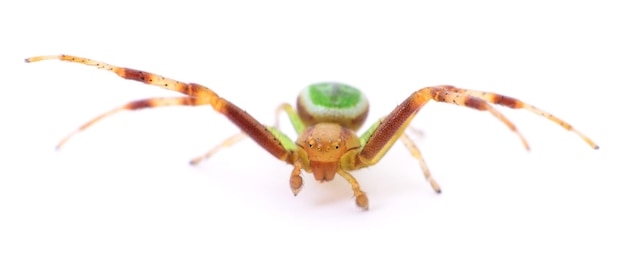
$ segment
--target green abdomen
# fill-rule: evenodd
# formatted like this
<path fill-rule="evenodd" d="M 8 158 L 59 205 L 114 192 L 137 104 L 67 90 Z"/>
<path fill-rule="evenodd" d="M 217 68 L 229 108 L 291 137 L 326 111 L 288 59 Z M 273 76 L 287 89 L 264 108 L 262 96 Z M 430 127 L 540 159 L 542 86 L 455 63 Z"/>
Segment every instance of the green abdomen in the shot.
<path fill-rule="evenodd" d="M 307 126 L 322 122 L 337 123 L 345 127 L 355 130 L 361 127 L 367 117 L 369 104 L 367 99 L 363 93 L 354 87 L 345 84 L 332 82 L 326 82 L 322 83 L 317 83 L 310 85 L 301 91 L 297 101 L 297 110 L 300 117 Z"/>

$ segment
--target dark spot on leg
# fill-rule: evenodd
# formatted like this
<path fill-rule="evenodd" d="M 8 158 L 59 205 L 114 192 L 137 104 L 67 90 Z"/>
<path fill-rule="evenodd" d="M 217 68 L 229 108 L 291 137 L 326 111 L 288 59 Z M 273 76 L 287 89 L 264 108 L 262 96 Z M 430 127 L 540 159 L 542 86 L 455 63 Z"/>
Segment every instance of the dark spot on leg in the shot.
<path fill-rule="evenodd" d="M 476 97 L 469 96 L 465 98 L 465 105 L 472 108 L 479 110 L 486 110 L 487 108 L 487 103 L 481 99 Z"/>
<path fill-rule="evenodd" d="M 497 104 L 498 104 L 512 108 L 520 108 L 522 107 L 522 103 L 518 100 L 514 98 L 506 96 L 500 95 Z"/>
<path fill-rule="evenodd" d="M 149 100 L 138 100 L 140 101 L 135 101 L 128 104 L 127 109 L 138 109 L 147 108 L 151 107 L 151 101 Z"/>
<path fill-rule="evenodd" d="M 445 101 L 445 97 L 444 92 L 443 94 L 440 90 L 439 92 L 435 92 L 433 98 L 434 100 L 439 102 L 443 102 Z"/>

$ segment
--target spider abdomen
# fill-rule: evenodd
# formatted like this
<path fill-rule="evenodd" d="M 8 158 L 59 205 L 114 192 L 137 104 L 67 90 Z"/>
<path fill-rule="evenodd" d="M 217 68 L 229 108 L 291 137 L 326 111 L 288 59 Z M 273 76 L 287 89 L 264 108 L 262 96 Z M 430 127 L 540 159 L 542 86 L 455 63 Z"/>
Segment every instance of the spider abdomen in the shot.
<path fill-rule="evenodd" d="M 363 124 L 368 114 L 369 104 L 365 95 L 359 90 L 347 84 L 332 82 L 323 82 L 309 85 L 300 92 L 297 101 L 297 111 L 303 122 L 308 126 L 322 122 L 335 123 L 353 130 L 358 130 Z"/>

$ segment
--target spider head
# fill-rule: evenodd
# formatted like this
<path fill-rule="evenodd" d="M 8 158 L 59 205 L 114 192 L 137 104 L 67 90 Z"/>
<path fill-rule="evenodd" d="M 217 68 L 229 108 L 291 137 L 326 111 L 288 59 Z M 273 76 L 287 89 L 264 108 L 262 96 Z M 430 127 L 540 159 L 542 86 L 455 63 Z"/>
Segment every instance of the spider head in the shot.
<path fill-rule="evenodd" d="M 360 147 L 360 141 L 353 131 L 334 123 L 320 123 L 309 127 L 302 133 L 296 142 L 298 146 L 306 152 L 308 157 L 310 168 L 316 180 L 320 182 L 329 181 L 333 180 L 336 173 L 341 166 L 342 157 L 350 150 Z"/>

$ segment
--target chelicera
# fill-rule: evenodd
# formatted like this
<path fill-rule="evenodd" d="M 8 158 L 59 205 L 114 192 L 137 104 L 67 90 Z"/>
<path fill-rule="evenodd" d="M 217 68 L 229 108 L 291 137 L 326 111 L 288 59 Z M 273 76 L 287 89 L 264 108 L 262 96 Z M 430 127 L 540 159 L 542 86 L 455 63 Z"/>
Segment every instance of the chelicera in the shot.
<path fill-rule="evenodd" d="M 436 192 L 441 192 L 440 187 L 432 177 L 417 146 L 406 136 L 405 131 L 413 118 L 426 103 L 432 100 L 439 102 L 449 103 L 489 112 L 520 137 L 524 147 L 528 149 L 528 143 L 509 119 L 490 104 L 496 104 L 515 109 L 525 109 L 548 119 L 579 136 L 594 149 L 599 148 L 592 140 L 562 120 L 546 112 L 519 100 L 499 94 L 458 88 L 446 85 L 426 87 L 414 92 L 386 116 L 378 120 L 359 137 L 355 131 L 362 127 L 368 114 L 369 103 L 365 95 L 355 88 L 346 84 L 329 82 L 312 84 L 304 89 L 299 95 L 295 110 L 289 103 L 278 106 L 277 113 L 286 113 L 299 137 L 294 142 L 274 126 L 265 126 L 234 104 L 219 96 L 212 90 L 200 84 L 182 82 L 148 72 L 115 66 L 90 59 L 66 55 L 57 56 L 39 56 L 26 59 L 26 63 L 55 59 L 92 66 L 115 73 L 123 78 L 137 81 L 182 93 L 183 97 L 152 98 L 130 102 L 94 118 L 63 139 L 56 147 L 60 148 L 72 136 L 106 117 L 124 110 L 135 110 L 166 106 L 188 106 L 211 105 L 215 111 L 222 114 L 241 129 L 242 133 L 229 138 L 204 155 L 193 159 L 190 163 L 195 164 L 209 157 L 222 147 L 231 145 L 247 136 L 251 138 L 274 157 L 293 166 L 289 182 L 292 193 L 296 196 L 303 186 L 301 171 L 311 172 L 318 182 L 332 181 L 337 174 L 345 179 L 351 186 L 355 196 L 356 204 L 363 209 L 368 209 L 369 204 L 367 196 L 361 189 L 358 182 L 349 172 L 374 165 L 379 162 L 393 144 L 399 139 L 403 141 L 411 153 L 419 162 L 426 178 Z"/>

